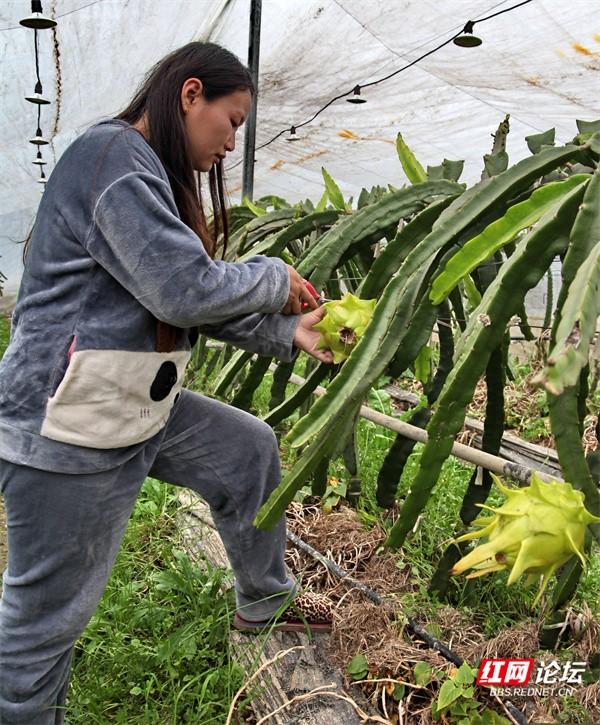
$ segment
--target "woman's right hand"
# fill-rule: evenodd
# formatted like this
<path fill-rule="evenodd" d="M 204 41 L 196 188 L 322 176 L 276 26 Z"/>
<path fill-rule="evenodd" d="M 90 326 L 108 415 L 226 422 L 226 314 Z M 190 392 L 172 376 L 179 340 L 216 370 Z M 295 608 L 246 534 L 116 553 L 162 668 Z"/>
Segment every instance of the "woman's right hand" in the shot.
<path fill-rule="evenodd" d="M 301 314 L 301 304 L 307 301 L 309 309 L 317 309 L 319 305 L 317 301 L 305 285 L 305 281 L 292 266 L 287 264 L 290 281 L 290 287 L 288 301 L 281 311 L 282 314 Z"/>

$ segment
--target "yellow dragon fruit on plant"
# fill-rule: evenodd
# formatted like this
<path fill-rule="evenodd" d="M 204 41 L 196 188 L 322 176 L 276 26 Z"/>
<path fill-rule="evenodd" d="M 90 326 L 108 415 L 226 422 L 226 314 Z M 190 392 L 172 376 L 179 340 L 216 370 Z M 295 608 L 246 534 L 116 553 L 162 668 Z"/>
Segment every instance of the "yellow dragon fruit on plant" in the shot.
<path fill-rule="evenodd" d="M 372 316 L 377 300 L 363 300 L 348 292 L 341 299 L 328 302 L 323 305 L 327 311 L 323 318 L 312 327 L 321 333 L 321 338 L 316 349 L 330 349 L 333 354 L 333 359 L 335 363 L 341 362 L 347 358 L 362 336 Z"/>
<path fill-rule="evenodd" d="M 519 489 L 509 489 L 492 473 L 493 480 L 508 499 L 497 509 L 479 503 L 482 508 L 492 511 L 495 515 L 477 518 L 473 523 L 485 527 L 456 538 L 456 542 L 485 537 L 487 542 L 479 545 L 456 563 L 451 572 L 458 575 L 469 569 L 474 569 L 466 578 L 473 578 L 511 567 L 508 582 L 509 586 L 523 574 L 527 574 L 526 586 L 541 578 L 541 585 L 533 605 L 538 602 L 555 570 L 566 562 L 573 554 L 577 555 L 585 567 L 583 547 L 587 524 L 600 520 L 585 509 L 583 492 L 573 489 L 571 483 L 545 482 L 533 472 L 530 486 Z"/>

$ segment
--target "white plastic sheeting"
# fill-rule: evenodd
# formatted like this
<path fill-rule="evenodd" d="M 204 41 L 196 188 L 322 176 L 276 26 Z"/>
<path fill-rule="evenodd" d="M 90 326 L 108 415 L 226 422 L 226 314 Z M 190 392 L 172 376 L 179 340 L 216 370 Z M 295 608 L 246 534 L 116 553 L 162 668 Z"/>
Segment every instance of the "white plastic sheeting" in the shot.
<path fill-rule="evenodd" d="M 399 130 L 423 164 L 439 164 L 443 158 L 466 160 L 462 181 L 473 182 L 480 178 L 483 154 L 491 151 L 491 134 L 507 112 L 510 116 L 509 154 L 512 163 L 528 154 L 524 136 L 556 127 L 557 142 L 566 142 L 576 134 L 575 118 L 590 120 L 600 118 L 600 2 L 596 0 L 535 0 L 529 4 L 474 27 L 484 43 L 478 48 L 464 49 L 451 44 L 385 83 L 363 90 L 367 104 L 354 105 L 340 99 L 308 126 L 298 130 L 301 140 L 293 144 L 282 138 L 256 153 L 255 197 L 272 193 L 294 200 L 309 197 L 316 201 L 322 192 L 321 166 L 327 167 L 347 197 L 375 184 L 401 184 L 405 180 L 393 144 Z M 283 129 L 303 122 L 335 95 L 381 77 L 411 61 L 459 30 L 468 19 L 476 19 L 515 4 L 515 0 L 368 0 L 263 0 L 257 138 L 258 146 Z M 121 110 L 150 66 L 171 50 L 193 40 L 213 40 L 231 49 L 245 62 L 247 56 L 249 0 L 44 0 L 44 11 L 59 20 L 56 31 L 39 31 L 41 80 L 52 105 L 42 107 L 42 129 L 52 143 L 44 149 L 48 172 L 67 145 L 90 123 Z M 19 239 L 23 239 L 33 219 L 42 187 L 36 183 L 40 170 L 31 163 L 37 149 L 26 140 L 35 134 L 37 108 L 23 99 L 35 85 L 33 32 L 17 24 L 31 6 L 26 0 L 4 0 L 0 5 L 0 46 L 2 57 L 0 124 L 0 268 L 8 277 L 4 292 L 9 299 L 18 286 L 21 272 Z M 240 199 L 242 131 L 229 162 L 228 184 L 233 203 Z"/>

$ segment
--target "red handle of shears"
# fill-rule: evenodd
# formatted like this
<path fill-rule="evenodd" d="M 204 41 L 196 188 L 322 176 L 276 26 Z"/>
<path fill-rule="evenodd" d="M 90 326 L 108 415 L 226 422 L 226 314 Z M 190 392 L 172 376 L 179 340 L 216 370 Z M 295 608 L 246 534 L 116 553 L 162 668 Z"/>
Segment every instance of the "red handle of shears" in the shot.
<path fill-rule="evenodd" d="M 309 281 L 304 281 L 305 286 L 314 298 L 320 303 L 331 301 L 327 298 L 323 297 Z M 301 310 L 305 310 L 309 306 L 307 302 L 301 302 Z"/>

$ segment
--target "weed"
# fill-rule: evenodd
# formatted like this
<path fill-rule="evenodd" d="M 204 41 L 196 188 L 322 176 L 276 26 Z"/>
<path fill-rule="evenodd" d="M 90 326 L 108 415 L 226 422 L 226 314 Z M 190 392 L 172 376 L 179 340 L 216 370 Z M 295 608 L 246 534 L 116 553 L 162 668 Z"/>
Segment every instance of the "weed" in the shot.
<path fill-rule="evenodd" d="M 116 723 L 139 724 L 219 723 L 224 721 L 232 697 L 244 680 L 244 672 L 231 660 L 229 649 L 229 620 L 235 604 L 233 590 L 223 591 L 228 573 L 204 563 L 201 567 L 191 562 L 179 547 L 174 518 L 178 506 L 173 487 L 149 478 L 143 486 L 107 587 L 96 612 L 75 647 L 67 717 L 71 723 Z"/>

